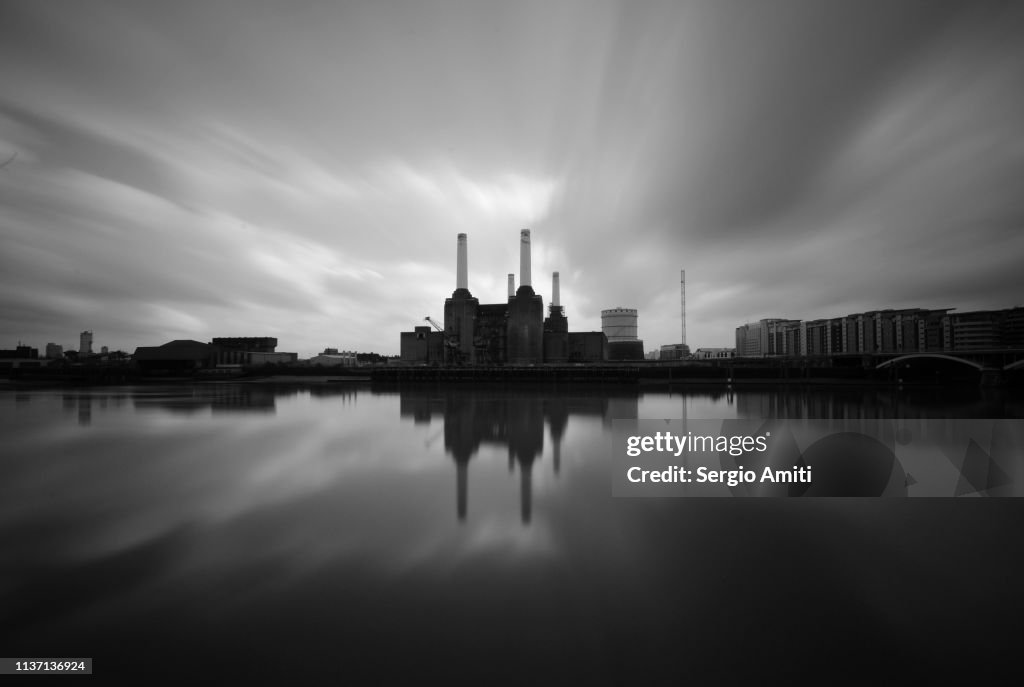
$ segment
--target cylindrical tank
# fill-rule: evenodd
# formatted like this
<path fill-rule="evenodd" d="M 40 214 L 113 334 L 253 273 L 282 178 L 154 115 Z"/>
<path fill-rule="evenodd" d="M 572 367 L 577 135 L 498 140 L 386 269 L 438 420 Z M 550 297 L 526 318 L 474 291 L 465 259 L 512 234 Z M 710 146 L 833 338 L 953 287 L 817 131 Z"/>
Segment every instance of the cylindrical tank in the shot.
<path fill-rule="evenodd" d="M 602 329 L 610 343 L 621 341 L 637 341 L 637 324 L 638 310 L 629 308 L 614 308 L 601 311 L 602 323 Z"/>

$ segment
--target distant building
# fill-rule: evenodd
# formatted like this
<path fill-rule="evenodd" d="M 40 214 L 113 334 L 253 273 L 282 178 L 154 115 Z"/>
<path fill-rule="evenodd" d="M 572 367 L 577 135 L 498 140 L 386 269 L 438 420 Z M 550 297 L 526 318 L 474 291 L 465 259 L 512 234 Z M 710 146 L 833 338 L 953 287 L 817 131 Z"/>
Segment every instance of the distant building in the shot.
<path fill-rule="evenodd" d="M 444 336 L 442 332 L 433 330 L 430 326 L 416 326 L 413 332 L 401 332 L 400 337 L 400 359 L 404 362 L 416 364 L 429 364 L 433 363 L 440 364 L 444 363 Z"/>
<path fill-rule="evenodd" d="M 17 368 L 41 367 L 47 363 L 39 360 L 38 349 L 28 346 L 19 344 L 15 349 L 0 350 L 0 370 L 7 370 Z"/>
<path fill-rule="evenodd" d="M 542 298 L 532 288 L 530 230 L 526 229 L 520 232 L 520 287 L 514 288 L 514 275 L 509 275 L 507 303 L 481 304 L 468 289 L 467 236 L 460 233 L 457 238 L 456 288 L 444 304 L 444 325 L 441 331 L 433 331 L 424 326 L 400 334 L 401 362 L 420 364 L 532 365 L 546 363 L 605 361 L 609 356 L 608 338 L 601 332 L 569 332 L 564 310 L 559 301 L 558 272 L 553 273 L 551 305 L 547 309 L 547 318 Z M 638 358 L 643 358 L 642 343 Z"/>
<path fill-rule="evenodd" d="M 736 349 L 732 348 L 699 348 L 693 353 L 693 358 L 699 360 L 709 360 L 730 359 L 735 357 Z"/>
<path fill-rule="evenodd" d="M 769 318 L 742 325 L 736 329 L 736 355 L 740 357 L 762 357 L 769 355 L 774 346 L 774 341 L 770 342 L 775 333 L 775 325 L 787 321 L 779 318 Z"/>
<path fill-rule="evenodd" d="M 599 362 L 609 359 L 609 343 L 605 334 L 599 330 L 590 332 L 569 332 L 568 337 L 568 362 L 572 363 L 591 362 Z"/>
<path fill-rule="evenodd" d="M 602 321 L 602 330 L 608 340 L 608 359 L 620 361 L 629 360 L 644 360 L 643 342 L 637 338 L 637 323 L 638 313 L 636 309 L 618 307 L 601 311 Z"/>
<path fill-rule="evenodd" d="M 80 335 L 80 344 L 78 353 L 80 357 L 90 355 L 94 352 L 92 351 L 93 337 L 93 331 L 83 331 Z"/>
<path fill-rule="evenodd" d="M 245 352 L 243 359 L 242 365 L 257 366 L 271 364 L 289 364 L 298 362 L 298 354 L 295 352 L 260 352 Z"/>
<path fill-rule="evenodd" d="M 944 348 L 949 351 L 957 351 L 1014 348 L 1024 348 L 1024 306 L 1015 308 L 995 311 L 979 311 L 960 313 L 948 313 L 943 318 L 942 323 Z"/>
<path fill-rule="evenodd" d="M 776 320 L 766 323 L 768 349 L 764 351 L 764 355 L 775 356 L 789 356 L 800 355 L 806 350 L 805 333 L 800 320 Z"/>
<path fill-rule="evenodd" d="M 278 341 L 275 337 L 216 337 L 211 340 L 211 362 L 215 367 L 224 368 L 248 366 L 260 366 L 268 364 L 287 364 L 297 362 L 299 354 L 291 352 L 275 352 Z"/>
<path fill-rule="evenodd" d="M 637 341 L 637 323 L 638 313 L 637 309 L 618 307 L 601 311 L 602 325 L 602 330 L 608 338 L 609 344 L 621 341 Z"/>
<path fill-rule="evenodd" d="M 998 348 L 1001 337 L 1001 313 L 989 311 L 948 314 L 943 320 L 944 342 L 946 350 L 980 350 Z"/>
<path fill-rule="evenodd" d="M 684 344 L 670 344 L 661 346 L 658 352 L 658 360 L 680 360 L 690 358 L 690 350 L 688 345 Z"/>
<path fill-rule="evenodd" d="M 136 348 L 133 359 L 140 369 L 146 372 L 157 373 L 177 374 L 191 371 L 209 366 L 214 352 L 212 345 L 193 340 L 175 340 L 159 346 Z"/>
<path fill-rule="evenodd" d="M 740 357 L 785 356 L 817 356 L 822 355 L 933 352 L 1024 348 L 1024 306 L 1011 309 L 954 313 L 949 309 L 925 309 L 917 308 L 876 310 L 839 317 L 807 321 L 775 319 L 766 319 L 742 325 L 736 329 L 736 355 Z"/>
<path fill-rule="evenodd" d="M 358 365 L 357 354 L 353 351 L 349 351 L 337 352 L 337 349 L 327 349 L 335 352 L 331 353 L 325 352 L 311 358 L 307 361 L 309 365 L 315 366 L 332 367 L 352 367 Z"/>
<path fill-rule="evenodd" d="M 14 349 L 0 350 L 0 358 L 17 359 L 38 359 L 38 349 L 25 345 L 20 344 Z"/>
<path fill-rule="evenodd" d="M 55 343 L 47 343 L 45 350 L 45 357 L 49 359 L 59 359 L 63 357 L 63 346 Z"/>
<path fill-rule="evenodd" d="M 1016 307 L 1005 311 L 1005 316 L 1002 333 L 1004 345 L 1008 348 L 1020 349 L 1024 349 L 1024 307 Z"/>
<path fill-rule="evenodd" d="M 608 343 L 608 360 L 614 361 L 644 360 L 643 340 L 637 340 L 635 341 L 617 341 Z"/>
<path fill-rule="evenodd" d="M 47 361 L 40 360 L 38 354 L 38 349 L 28 346 L 19 344 L 15 349 L 0 350 L 0 370 L 7 370 L 17 368 L 21 368 L 40 367 L 46 365 Z"/>
<path fill-rule="evenodd" d="M 219 366 L 230 365 L 239 365 L 252 364 L 250 353 L 274 353 L 278 342 L 276 338 L 270 337 L 218 337 L 212 339 L 210 343 L 214 364 Z"/>
<path fill-rule="evenodd" d="M 106 355 L 110 352 L 107 346 L 102 346 L 100 351 L 101 355 Z"/>

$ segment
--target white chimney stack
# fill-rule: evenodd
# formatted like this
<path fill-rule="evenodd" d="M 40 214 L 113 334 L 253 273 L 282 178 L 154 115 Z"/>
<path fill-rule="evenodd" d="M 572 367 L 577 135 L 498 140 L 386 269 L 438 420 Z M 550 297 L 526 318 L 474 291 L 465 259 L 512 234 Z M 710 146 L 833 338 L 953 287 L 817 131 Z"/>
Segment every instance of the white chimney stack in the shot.
<path fill-rule="evenodd" d="M 555 271 L 552 277 L 552 306 L 557 307 L 561 306 L 560 305 L 559 272 Z"/>
<path fill-rule="evenodd" d="M 521 231 L 520 282 L 521 287 L 528 287 L 532 286 L 531 273 L 531 256 L 530 233 L 530 229 L 523 229 Z"/>
<path fill-rule="evenodd" d="M 456 289 L 468 289 L 468 272 L 467 249 L 467 235 L 464 233 L 459 233 L 457 247 L 457 280 Z"/>
<path fill-rule="evenodd" d="M 508 296 L 511 297 L 515 296 L 515 279 L 513 273 L 508 273 Z"/>

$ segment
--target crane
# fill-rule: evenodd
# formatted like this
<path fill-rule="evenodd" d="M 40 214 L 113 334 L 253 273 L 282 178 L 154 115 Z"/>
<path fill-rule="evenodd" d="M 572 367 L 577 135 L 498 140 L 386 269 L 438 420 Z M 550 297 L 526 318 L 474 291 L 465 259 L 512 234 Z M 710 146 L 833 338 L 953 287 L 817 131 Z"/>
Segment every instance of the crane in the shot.
<path fill-rule="evenodd" d="M 445 345 L 450 351 L 449 355 L 451 360 L 457 364 L 461 364 L 464 360 L 463 354 L 460 348 L 458 336 L 446 336 L 444 340 Z M 444 329 L 439 323 L 430 316 L 426 316 L 424 319 L 434 326 L 440 332 L 444 335 Z"/>

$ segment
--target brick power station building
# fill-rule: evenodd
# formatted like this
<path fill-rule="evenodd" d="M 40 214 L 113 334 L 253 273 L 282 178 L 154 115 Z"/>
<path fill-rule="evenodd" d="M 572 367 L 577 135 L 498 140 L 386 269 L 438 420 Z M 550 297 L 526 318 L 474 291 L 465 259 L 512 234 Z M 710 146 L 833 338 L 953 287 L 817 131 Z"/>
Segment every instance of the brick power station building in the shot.
<path fill-rule="evenodd" d="M 469 292 L 468 284 L 467 234 L 458 233 L 456 289 L 445 301 L 443 331 L 436 331 L 427 326 L 416 327 L 413 332 L 402 332 L 400 342 L 401 359 L 406 363 L 458 365 L 532 365 L 546 363 L 600 362 L 609 359 L 609 341 L 604 332 L 570 332 L 559 294 L 559 272 L 552 275 L 552 301 L 546 316 L 542 297 L 533 290 L 531 275 L 531 238 L 529 228 L 520 232 L 520 284 L 517 290 L 514 286 L 514 275 L 510 274 L 507 303 L 483 304 Z"/>

